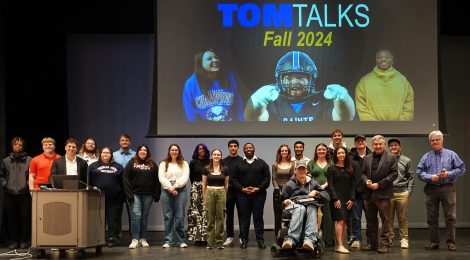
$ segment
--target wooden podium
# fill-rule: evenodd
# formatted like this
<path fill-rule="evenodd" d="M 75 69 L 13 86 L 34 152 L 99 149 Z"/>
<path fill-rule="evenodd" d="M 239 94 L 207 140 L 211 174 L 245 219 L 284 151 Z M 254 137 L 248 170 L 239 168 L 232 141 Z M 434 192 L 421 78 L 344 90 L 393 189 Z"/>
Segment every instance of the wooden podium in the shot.
<path fill-rule="evenodd" d="M 45 257 L 45 249 L 55 248 L 60 249 L 78 249 L 78 257 L 83 257 L 85 248 L 95 247 L 98 254 L 101 253 L 102 246 L 105 246 L 105 203 L 104 194 L 97 190 L 52 190 L 48 191 L 36 190 L 32 192 L 32 230 L 31 249 L 35 252 L 37 257 Z"/>

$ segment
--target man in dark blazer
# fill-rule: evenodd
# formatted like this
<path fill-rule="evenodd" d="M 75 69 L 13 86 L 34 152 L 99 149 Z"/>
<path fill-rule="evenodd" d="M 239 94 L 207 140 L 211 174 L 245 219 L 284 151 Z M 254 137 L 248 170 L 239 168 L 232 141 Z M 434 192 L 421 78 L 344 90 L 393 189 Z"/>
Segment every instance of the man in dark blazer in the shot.
<path fill-rule="evenodd" d="M 365 207 L 365 212 L 367 223 L 366 234 L 368 243 L 360 248 L 365 251 L 373 251 L 377 250 L 378 253 L 388 253 L 389 249 L 389 236 L 391 233 L 392 226 L 390 214 L 391 200 L 393 197 L 393 181 L 398 177 L 398 160 L 395 154 L 385 151 L 385 139 L 382 135 L 377 135 L 372 138 L 372 144 L 374 152 L 365 156 L 362 168 L 362 179 L 366 185 L 364 193 Z M 382 231 L 379 243 L 378 239 L 378 222 L 377 213 L 379 213 L 382 223 Z"/>
<path fill-rule="evenodd" d="M 87 174 L 88 165 L 86 161 L 76 156 L 78 147 L 78 142 L 72 138 L 68 138 L 65 143 L 65 149 L 66 153 L 65 156 L 55 159 L 53 162 L 49 179 L 49 183 L 52 183 L 52 175 L 78 175 L 81 182 L 87 183 Z"/>

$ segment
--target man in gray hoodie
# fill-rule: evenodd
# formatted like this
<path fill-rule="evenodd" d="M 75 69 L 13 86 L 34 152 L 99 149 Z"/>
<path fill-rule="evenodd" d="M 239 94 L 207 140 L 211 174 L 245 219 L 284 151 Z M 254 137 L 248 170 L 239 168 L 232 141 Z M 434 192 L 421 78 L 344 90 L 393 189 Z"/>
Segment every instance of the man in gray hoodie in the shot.
<path fill-rule="evenodd" d="M 307 175 L 307 162 L 300 160 L 295 163 L 294 175 L 286 184 L 283 188 L 281 196 L 282 204 L 286 207 L 285 209 L 291 211 L 292 217 L 287 236 L 286 236 L 282 245 L 283 250 L 292 248 L 302 240 L 300 238 L 304 224 L 303 222 L 306 221 L 305 226 L 305 236 L 303 240 L 303 248 L 307 250 L 313 250 L 315 246 L 313 246 L 317 239 L 318 230 L 317 219 L 317 209 L 315 205 L 307 205 L 305 206 L 295 203 L 296 200 L 301 199 L 319 197 L 325 204 L 329 199 L 329 195 L 319 184 Z M 305 219 L 305 213 L 307 216 Z"/>
<path fill-rule="evenodd" d="M 31 197 L 28 184 L 29 168 L 32 158 L 24 151 L 25 141 L 22 137 L 14 137 L 11 141 L 12 153 L 0 163 L 0 178 L 5 190 L 5 203 L 4 207 L 6 216 L 6 235 L 9 241 L 9 249 L 12 250 L 20 248 L 25 249 L 29 247 L 29 242 L 31 238 Z"/>
<path fill-rule="evenodd" d="M 398 156 L 398 176 L 393 183 L 393 190 L 394 194 L 391 203 L 391 222 L 393 228 L 394 216 L 396 212 L 399 226 L 400 242 L 400 247 L 403 249 L 407 249 L 409 245 L 408 240 L 408 201 L 414 186 L 414 172 L 411 159 L 401 154 L 401 143 L 399 139 L 393 138 L 388 140 L 389 151 Z M 394 236 L 394 232 L 392 228 L 390 239 L 392 243 Z"/>

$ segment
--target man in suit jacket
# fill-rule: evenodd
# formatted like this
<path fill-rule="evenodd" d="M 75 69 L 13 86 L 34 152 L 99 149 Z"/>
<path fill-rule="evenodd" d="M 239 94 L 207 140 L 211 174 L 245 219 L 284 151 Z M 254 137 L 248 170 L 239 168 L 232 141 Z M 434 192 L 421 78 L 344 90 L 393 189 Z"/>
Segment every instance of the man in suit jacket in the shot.
<path fill-rule="evenodd" d="M 389 237 L 391 233 L 392 226 L 390 214 L 391 200 L 393 197 L 393 181 L 398 177 L 398 159 L 395 154 L 385 151 L 385 139 L 382 135 L 377 135 L 372 138 L 372 144 L 374 152 L 365 156 L 362 168 L 362 178 L 366 185 L 364 193 L 367 225 L 366 232 L 367 242 L 361 249 L 365 251 L 370 251 L 377 250 L 378 253 L 388 253 L 389 249 Z M 378 222 L 377 213 L 379 213 L 382 223 L 382 231 L 379 244 L 378 237 Z"/>
<path fill-rule="evenodd" d="M 85 183 L 87 182 L 87 173 L 88 165 L 86 161 L 76 156 L 78 147 L 78 142 L 72 138 L 68 138 L 65 143 L 65 149 L 66 153 L 65 156 L 55 159 L 53 162 L 49 178 L 49 183 L 52 183 L 52 175 L 79 175 L 79 180 Z"/>

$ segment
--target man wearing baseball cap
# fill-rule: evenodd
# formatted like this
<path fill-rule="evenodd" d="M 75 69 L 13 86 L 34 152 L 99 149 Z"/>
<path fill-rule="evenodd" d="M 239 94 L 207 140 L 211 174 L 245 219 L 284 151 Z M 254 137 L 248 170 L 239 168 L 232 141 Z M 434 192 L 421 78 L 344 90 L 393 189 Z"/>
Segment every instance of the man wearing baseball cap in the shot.
<path fill-rule="evenodd" d="M 317 208 L 313 205 L 307 205 L 305 206 L 294 203 L 295 200 L 300 199 L 311 198 L 319 196 L 325 204 L 329 199 L 329 194 L 314 180 L 307 175 L 307 163 L 302 160 L 295 162 L 294 176 L 285 184 L 282 191 L 281 198 L 282 203 L 286 208 L 286 210 L 290 210 L 292 217 L 287 236 L 286 236 L 282 245 L 283 250 L 292 248 L 303 240 L 303 249 L 310 250 L 314 249 L 314 245 L 317 239 L 318 230 L 317 217 Z M 301 240 L 300 238 L 305 220 L 305 237 Z M 305 218 L 305 214 L 308 216 Z"/>
<path fill-rule="evenodd" d="M 390 138 L 388 142 L 389 151 L 398 156 L 398 176 L 393 183 L 393 190 L 394 194 L 391 203 L 391 222 L 393 227 L 395 213 L 397 217 L 399 226 L 400 242 L 400 247 L 403 249 L 407 249 L 409 245 L 408 228 L 408 202 L 414 186 L 414 172 L 411 159 L 401 154 L 401 141 L 396 138 Z M 390 237 L 390 246 L 393 242 L 394 234 L 393 228 Z"/>
<path fill-rule="evenodd" d="M 363 194 L 365 186 L 362 180 L 362 174 L 362 173 L 358 176 L 354 176 L 355 180 L 355 198 L 352 211 L 352 238 L 350 244 L 351 248 L 360 248 L 362 243 L 362 239 L 361 228 L 362 212 L 365 210 L 364 205 Z M 354 139 L 354 146 L 350 152 L 351 160 L 353 164 L 357 164 L 362 169 L 364 157 L 372 152 L 367 146 L 367 141 L 365 135 L 356 135 Z"/>

